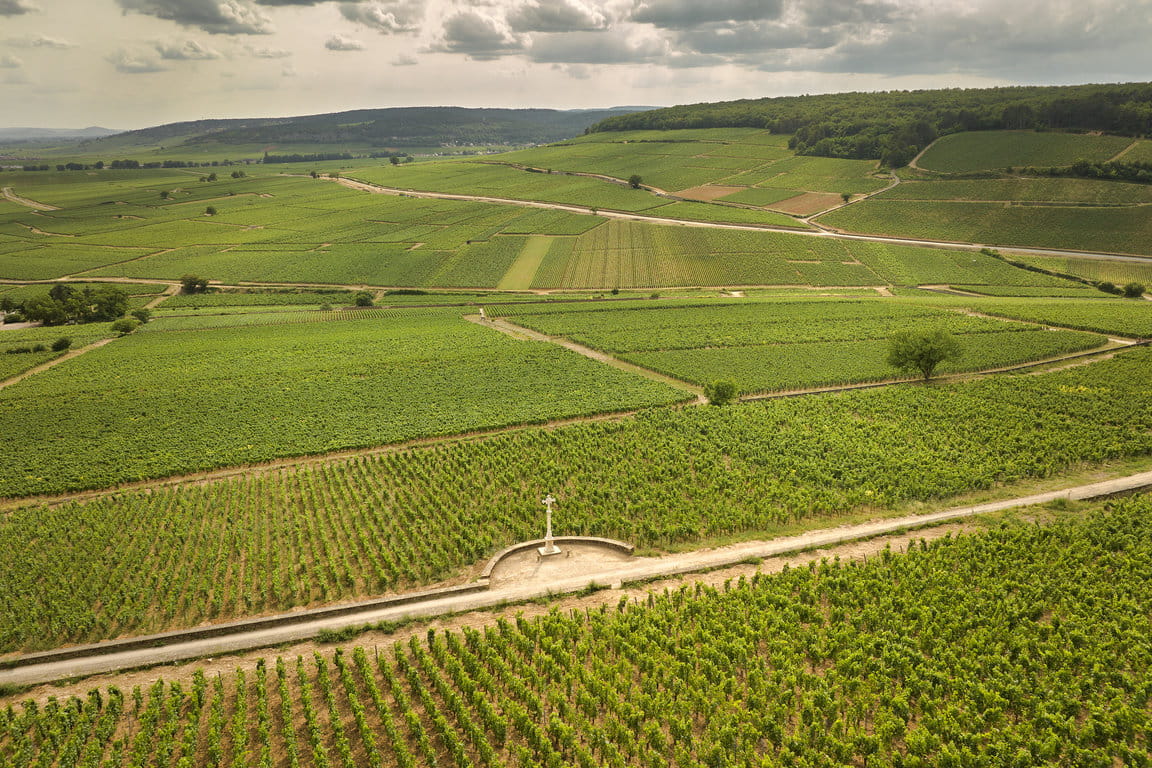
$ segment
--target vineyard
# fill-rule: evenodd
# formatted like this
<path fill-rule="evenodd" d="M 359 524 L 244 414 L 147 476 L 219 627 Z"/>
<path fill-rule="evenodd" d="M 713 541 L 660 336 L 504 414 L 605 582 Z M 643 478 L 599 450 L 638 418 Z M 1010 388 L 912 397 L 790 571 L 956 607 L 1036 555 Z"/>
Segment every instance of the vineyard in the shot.
<path fill-rule="evenodd" d="M 415 438 L 668 403 L 682 399 L 683 393 L 547 344 L 518 341 L 464 321 L 457 310 L 330 312 L 332 318 L 351 317 L 348 322 L 299 322 L 270 313 L 161 319 L 153 322 L 161 331 L 138 332 L 0 392 L 0 433 L 21 435 L 20 450 L 7 457 L 0 471 L 0 496 L 62 491 L 289 456 L 376 445 Z M 166 333 L 163 327 L 199 327 L 218 322 L 228 325 L 256 322 L 255 326 Z M 323 320 L 324 312 L 296 313 Z"/>
<path fill-rule="evenodd" d="M 425 635 L 384 647 L 344 649 L 260 661 L 253 668 L 124 690 L 95 688 L 82 698 L 15 703 L 0 711 L 0 761 L 9 766 L 295 766 L 545 766 L 900 765 L 912 767 L 977 765 L 1149 765 L 1151 656 L 1146 596 L 1152 588 L 1152 502 L 1140 496 L 1041 526 L 1007 524 L 987 532 L 943 539 L 861 562 L 831 561 L 725 583 L 722 588 L 697 585 L 616 604 Z"/>
<path fill-rule="evenodd" d="M 945 330 L 957 335 L 964 354 L 961 360 L 940 367 L 943 374 L 1006 366 L 1096 348 L 1107 342 L 1105 338 L 1090 333 L 1044 331 L 1040 326 L 974 317 L 924 305 L 876 298 L 864 300 L 762 301 L 675 307 L 665 302 L 658 306 L 640 304 L 630 310 L 564 312 L 560 306 L 538 314 L 532 306 L 500 308 L 517 322 L 551 335 L 564 336 L 587 345 L 616 354 L 636 364 L 701 385 L 720 379 L 732 379 L 745 393 L 892 380 L 902 375 L 886 364 L 887 338 L 910 327 Z"/>
<path fill-rule="evenodd" d="M 1017 177 L 968 180 L 907 181 L 884 192 L 881 198 L 889 200 L 961 200 L 974 201 L 1056 203 L 1094 205 L 1131 205 L 1152 203 L 1152 187 L 1146 185 L 1087 179 L 1063 178 L 1021 178 Z"/>
<path fill-rule="evenodd" d="M 1045 247 L 1144 255 L 1152 254 L 1152 206 L 1100 207 L 1050 206 L 959 201 L 904 201 L 879 197 L 866 200 L 821 216 L 821 223 L 852 232 L 963 242 L 975 242 L 995 245 Z"/>
<path fill-rule="evenodd" d="M 785 529 L 827 527 L 855 511 L 879 512 L 1030 478 L 1051 477 L 1074 467 L 1152 454 L 1152 351 L 1137 348 L 1103 362 L 1039 376 L 1008 376 L 932 386 L 906 385 L 848 393 L 773 400 L 722 408 L 655 409 L 621 420 L 513 433 L 193 484 L 124 492 L 82 503 L 17 507 L 0 519 L 0 585 L 0 651 L 35 649 L 150 632 L 412 588 L 448 579 L 511 543 L 538 537 L 540 494 L 552 491 L 561 501 L 556 533 L 607 536 L 657 548 L 736 536 L 770 537 Z M 162 443 L 157 433 L 170 419 L 147 401 L 135 406 L 133 433 L 116 432 L 120 463 L 106 469 L 105 483 L 131 469 L 133 441 L 147 439 L 147 455 L 157 459 L 160 447 L 187 462 L 237 442 L 219 437 L 238 425 L 202 420 L 202 431 L 179 430 L 183 442 Z M 53 464 L 62 473 L 95 467 L 94 449 L 73 439 Z M 279 416 L 279 433 L 293 438 L 296 419 L 307 414 L 311 433 L 339 437 L 300 406 Z M 8 482 L 29 490 L 24 458 L 14 453 L 5 464 Z M 52 428 L 77 434 L 59 408 Z M 266 386 L 253 397 L 279 402 L 283 397 Z M 260 438 L 259 425 L 245 425 L 247 440 Z M 450 403 L 455 410 L 478 407 L 461 399 Z"/>
<path fill-rule="evenodd" d="M 1152 287 L 1152 262 L 1116 261 L 1093 259 L 1082 259 L 1058 257 L 1043 257 L 1028 255 L 1014 256 L 1025 263 L 1062 273 L 1074 275 L 1095 281 L 1108 281 L 1121 286 L 1131 282 L 1135 282 Z"/>
<path fill-rule="evenodd" d="M 1133 143 L 1130 138 L 1114 136 L 1098 136 L 1068 133 L 1047 133 L 1028 131 L 971 131 L 952 134 L 941 138 L 926 151 L 918 163 L 920 167 L 938 172 L 955 173 L 988 170 L 1001 170 L 1007 167 L 1034 166 L 1042 167 L 1070 165 L 1081 158 L 1095 163 L 1106 161 Z"/>

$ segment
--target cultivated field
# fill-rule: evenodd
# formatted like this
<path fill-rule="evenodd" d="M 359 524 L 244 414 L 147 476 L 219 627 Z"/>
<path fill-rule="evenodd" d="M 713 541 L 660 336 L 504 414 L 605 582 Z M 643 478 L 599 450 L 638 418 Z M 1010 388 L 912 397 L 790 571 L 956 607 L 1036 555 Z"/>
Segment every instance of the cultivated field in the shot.
<path fill-rule="evenodd" d="M 510 543 L 540 536 L 539 498 L 547 491 L 561 499 L 557 533 L 612 536 L 646 547 L 692 544 L 719 537 L 770 536 L 795 527 L 824 527 L 854 512 L 868 514 L 1029 478 L 1048 478 L 1075 467 L 1152 453 L 1152 353 L 1138 348 L 1109 360 L 1041 376 L 1001 376 L 973 382 L 907 385 L 840 394 L 781 399 L 724 408 L 654 409 L 623 421 L 580 424 L 406 450 L 197 484 L 125 492 L 84 503 L 18 506 L 0 519 L 0 578 L 10 610 L 0 613 L 0 650 L 41 648 L 159 630 L 408 588 L 447 579 Z M 231 427 L 218 419 L 193 422 L 212 429 L 192 430 L 184 419 L 170 433 L 213 435 L 212 446 L 230 447 L 249 437 L 222 439 Z M 273 414 L 266 389 L 258 393 L 261 412 L 290 437 L 308 405 Z M 137 405 L 134 429 L 152 436 L 152 460 L 163 459 L 156 434 L 169 419 Z M 102 442 L 108 455 L 119 449 L 121 474 L 140 435 L 124 433 L 116 443 Z M 467 408 L 466 392 L 455 389 L 453 408 Z M 357 409 L 347 418 L 369 428 Z M 313 417 L 309 435 L 327 428 Z M 491 394 L 472 403 L 498 405 Z M 61 472 L 79 466 L 59 462 Z"/>
<path fill-rule="evenodd" d="M 1032 166 L 1036 167 L 1067 166 L 1080 159 L 1096 162 L 1107 161 L 1132 144 L 1132 139 L 1123 137 L 1025 131 L 974 131 L 958 133 L 943 137 L 930 147 L 919 160 L 918 165 L 924 169 L 948 173 L 957 173 L 986 170 L 999 170 L 1009 167 Z"/>
<path fill-rule="evenodd" d="M 1152 505 L 1145 496 L 1040 526 L 1009 523 L 998 529 L 925 543 L 900 555 L 887 551 L 867 562 L 827 562 L 724 584 L 723 588 L 689 586 L 639 602 L 498 622 L 477 630 L 435 632 L 384 648 L 325 651 L 274 660 L 228 675 L 196 673 L 182 685 L 159 680 L 150 687 L 93 689 L 87 696 L 0 710 L 0 759 L 19 765 L 340 765 L 557 765 L 594 766 L 827 763 L 895 763 L 918 766 L 971 762 L 1143 765 L 1152 728 L 1146 704 L 1150 660 L 1145 639 L 1145 597 L 1152 588 Z"/>

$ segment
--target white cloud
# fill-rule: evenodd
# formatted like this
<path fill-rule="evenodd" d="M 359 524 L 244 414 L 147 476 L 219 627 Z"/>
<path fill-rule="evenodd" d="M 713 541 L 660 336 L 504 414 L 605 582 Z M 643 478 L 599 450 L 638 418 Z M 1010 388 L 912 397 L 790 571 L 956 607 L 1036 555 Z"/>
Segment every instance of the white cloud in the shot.
<path fill-rule="evenodd" d="M 120 48 L 107 56 L 106 60 L 113 65 L 118 72 L 126 74 L 145 74 L 165 71 L 166 69 L 154 54 L 149 52 Z"/>
<path fill-rule="evenodd" d="M 56 38 L 49 37 L 42 34 L 28 36 L 19 38 L 10 38 L 5 42 L 10 46 L 22 48 L 43 48 L 63 50 L 75 47 L 74 45 L 66 41 Z"/>
<path fill-rule="evenodd" d="M 365 47 L 363 43 L 357 40 L 345 37 L 339 34 L 335 34 L 325 42 L 324 47 L 331 51 L 363 51 Z"/>
<path fill-rule="evenodd" d="M 433 43 L 431 50 L 438 52 L 460 53 L 477 60 L 491 60 L 523 49 L 525 44 L 523 38 L 513 32 L 502 20 L 470 10 L 458 12 L 445 21 L 441 37 Z"/>
<path fill-rule="evenodd" d="M 288 58 L 293 55 L 290 50 L 270 47 L 261 47 L 247 46 L 246 49 L 250 55 L 256 58 L 267 59 L 277 59 Z"/>
<path fill-rule="evenodd" d="M 340 4 L 340 12 L 344 18 L 384 34 L 416 32 L 425 15 L 425 8 L 423 0 L 375 0 L 371 2 L 344 2 Z"/>
<path fill-rule="evenodd" d="M 222 58 L 220 52 L 189 39 L 181 42 L 157 43 L 155 47 L 161 58 L 167 60 L 213 60 Z"/>
<path fill-rule="evenodd" d="M 419 63 L 417 58 L 410 54 L 402 54 L 394 58 L 391 62 L 393 66 L 415 66 Z"/>
<path fill-rule="evenodd" d="M 580 0 L 532 0 L 514 8 L 508 13 L 507 20 L 513 30 L 521 32 L 557 32 L 605 30 L 609 23 L 606 15 L 599 9 L 588 5 Z"/>
<path fill-rule="evenodd" d="M 17 57 L 10 55 L 0 56 L 0 69 L 18 69 L 23 66 L 23 62 Z"/>

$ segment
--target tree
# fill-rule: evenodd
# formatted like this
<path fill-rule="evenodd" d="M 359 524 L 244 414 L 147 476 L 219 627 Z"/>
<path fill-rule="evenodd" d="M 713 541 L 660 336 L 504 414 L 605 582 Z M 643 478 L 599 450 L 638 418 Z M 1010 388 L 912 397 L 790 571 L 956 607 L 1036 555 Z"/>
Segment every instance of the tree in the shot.
<path fill-rule="evenodd" d="M 170 190 L 162 190 L 159 194 L 160 198 L 164 200 L 169 199 L 170 195 Z"/>
<path fill-rule="evenodd" d="M 217 213 L 217 209 L 213 206 L 207 206 L 205 212 L 206 215 L 211 216 L 215 216 Z"/>
<path fill-rule="evenodd" d="M 1116 285 L 1109 281 L 1101 281 L 1096 283 L 1096 286 L 1100 291 L 1111 294 L 1120 294 L 1121 290 Z"/>
<path fill-rule="evenodd" d="M 122 318 L 117 320 L 110 326 L 111 330 L 121 336 L 124 336 L 134 331 L 139 326 L 139 322 L 133 318 Z"/>
<path fill-rule="evenodd" d="M 1135 282 L 1127 283 L 1123 288 L 1123 295 L 1128 298 L 1141 298 L 1145 291 L 1145 286 Z"/>
<path fill-rule="evenodd" d="M 212 182 L 218 181 L 217 180 L 217 175 L 214 171 L 208 175 L 207 180 L 207 181 Z"/>
<path fill-rule="evenodd" d="M 399 156 L 398 156 L 393 155 L 390 159 L 390 163 L 395 166 L 395 165 L 399 165 L 401 161 Z"/>
<path fill-rule="evenodd" d="M 628 182 L 632 189 L 640 189 L 642 185 L 642 177 L 638 174 L 633 174 L 629 177 Z"/>
<path fill-rule="evenodd" d="M 132 317 L 139 321 L 142 324 L 149 322 L 151 318 L 152 312 L 149 308 L 139 308 L 134 310 L 130 313 Z"/>
<path fill-rule="evenodd" d="M 961 353 L 960 345 L 949 333 L 943 330 L 933 331 L 911 331 L 898 334 L 890 340 L 887 364 L 907 372 L 918 371 L 925 381 L 929 380 L 940 363 L 959 358 Z"/>
<path fill-rule="evenodd" d="M 851 201 L 852 193 L 847 192 L 843 192 L 845 193 L 841 193 L 841 197 L 844 203 L 846 204 Z"/>
<path fill-rule="evenodd" d="M 717 406 L 723 406 L 735 401 L 739 395 L 739 390 L 736 384 L 729 380 L 717 380 L 705 386 L 704 393 L 710 404 Z"/>
<path fill-rule="evenodd" d="M 181 286 L 181 292 L 187 294 L 203 293 L 208 289 L 208 280 L 191 274 L 186 274 L 180 278 Z"/>
<path fill-rule="evenodd" d="M 85 298 L 90 304 L 90 320 L 98 322 L 111 321 L 124 315 L 128 307 L 128 295 L 122 290 L 111 286 L 98 289 Z"/>
<path fill-rule="evenodd" d="M 355 305 L 358 307 L 369 307 L 374 305 L 374 296 L 372 292 L 364 290 L 356 293 L 354 299 Z"/>
<path fill-rule="evenodd" d="M 60 337 L 53 342 L 51 346 L 52 351 L 63 351 L 68 349 L 71 347 L 72 341 L 70 337 Z"/>

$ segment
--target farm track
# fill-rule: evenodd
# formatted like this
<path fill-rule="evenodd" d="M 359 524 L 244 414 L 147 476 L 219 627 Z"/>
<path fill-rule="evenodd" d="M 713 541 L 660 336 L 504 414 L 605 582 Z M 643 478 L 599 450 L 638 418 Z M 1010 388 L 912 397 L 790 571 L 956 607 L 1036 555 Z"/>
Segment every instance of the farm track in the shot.
<path fill-rule="evenodd" d="M 164 646 L 87 655 L 58 661 L 46 661 L 0 671 L 0 685 L 21 686 L 241 651 L 309 640 L 322 631 L 376 623 L 420 619 L 497 608 L 508 604 L 579 592 L 593 585 L 608 585 L 617 590 L 628 584 L 727 567 L 758 559 L 775 557 L 942 524 L 1016 508 L 1034 506 L 1061 500 L 1086 500 L 1137 491 L 1152 486 L 1152 470 L 1120 478 L 1010 499 L 950 508 L 925 514 L 911 515 L 808 532 L 798 535 L 649 558 L 634 558 L 598 566 L 590 565 L 586 571 L 552 580 L 544 578 L 521 584 L 509 583 L 473 593 L 434 597 L 397 606 L 369 608 L 362 612 L 298 623 L 292 613 L 280 614 L 291 623 L 195 640 L 179 641 L 179 634 L 169 635 Z"/>
<path fill-rule="evenodd" d="M 776 232 L 811 237 L 819 237 L 917 247 L 963 250 L 979 250 L 985 248 L 1035 255 L 1104 259 L 1150 263 L 1152 257 L 1121 253 L 1047 248 L 1036 248 L 957 241 L 931 240 L 851 233 L 812 221 L 807 222 L 819 228 L 814 230 L 771 225 L 743 224 L 674 219 L 580 205 L 496 197 L 412 190 L 382 186 L 349 177 L 341 177 L 333 180 L 349 188 L 372 193 L 426 199 L 437 199 L 480 202 L 560 211 L 620 220 L 644 222 L 669 226 L 746 231 Z M 817 218 L 831 211 L 812 216 Z"/>
<path fill-rule="evenodd" d="M 0 381 L 0 390 L 13 385 L 35 374 L 40 373 L 88 352 L 111 343 L 115 339 L 110 338 L 100 340 L 81 348 L 69 351 L 58 357 L 29 369 L 8 379 Z"/>
<path fill-rule="evenodd" d="M 16 195 L 12 187 L 3 187 L 0 191 L 5 198 L 12 202 L 40 211 L 51 211 L 60 210 L 58 207 L 36 201 Z"/>
<path fill-rule="evenodd" d="M 657 381 L 694 395 L 696 404 L 706 404 L 703 388 L 687 382 L 620 359 L 612 355 L 561 337 L 550 336 L 503 319 L 494 319 L 484 318 L 477 315 L 468 315 L 465 319 L 477 324 L 499 331 L 515 338 L 526 339 L 554 344 L 604 364 Z"/>

